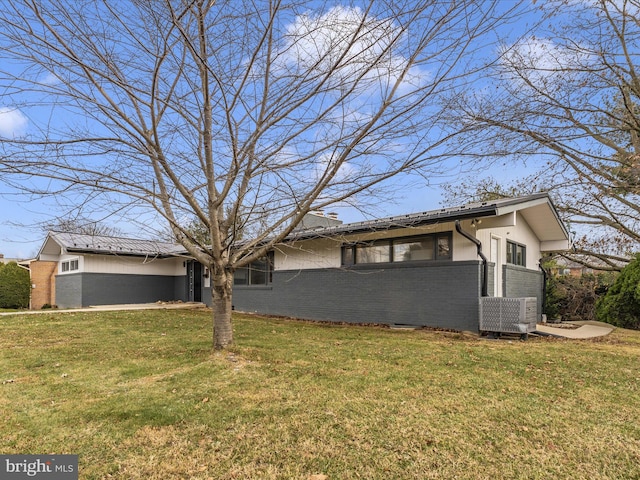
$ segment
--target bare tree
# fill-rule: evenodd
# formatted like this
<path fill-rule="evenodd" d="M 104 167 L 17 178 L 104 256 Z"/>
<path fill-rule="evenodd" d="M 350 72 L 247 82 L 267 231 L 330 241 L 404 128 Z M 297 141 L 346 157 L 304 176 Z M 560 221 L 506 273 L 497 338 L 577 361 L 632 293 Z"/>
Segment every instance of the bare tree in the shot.
<path fill-rule="evenodd" d="M 640 246 L 640 79 L 638 72 L 640 56 L 640 3 L 636 0 L 601 0 L 590 2 L 540 2 L 540 11 L 549 27 L 501 48 L 500 57 L 490 77 L 491 84 L 472 92 L 463 92 L 455 98 L 455 121 L 478 129 L 468 144 L 469 152 L 486 157 L 527 160 L 541 168 L 536 176 L 537 188 L 552 192 L 559 207 L 578 234 L 576 241 L 577 253 L 591 255 L 605 261 L 614 269 L 619 269 L 622 261 Z M 516 186 L 515 190 L 528 189 L 532 184 Z M 518 169 L 514 161 L 509 168 Z"/>
<path fill-rule="evenodd" d="M 122 235 L 122 232 L 116 227 L 110 226 L 97 221 L 81 217 L 68 217 L 64 218 L 59 218 L 51 222 L 47 222 L 42 225 L 42 228 L 45 232 L 52 231 L 76 233 L 94 236 L 100 235 L 113 236 Z"/>
<path fill-rule="evenodd" d="M 495 30 L 521 7 L 500 2 L 379 0 L 336 6 L 315 2 L 220 0 L 133 0 L 129 2 L 8 0 L 0 4 L 0 89 L 32 122 L 24 136 L 0 139 L 0 170 L 4 180 L 24 189 L 67 198 L 72 204 L 148 216 L 149 210 L 166 221 L 175 236 L 195 259 L 211 268 L 215 348 L 224 348 L 232 342 L 231 303 L 234 270 L 260 258 L 286 237 L 312 208 L 365 199 L 397 174 L 418 170 L 435 172 L 445 157 L 457 153 L 444 147 L 465 128 L 445 128 L 442 121 L 449 108 L 442 100 L 452 86 L 471 81 L 479 73 L 478 51 L 495 43 Z M 193 216 L 208 230 L 208 235 L 192 235 Z"/>

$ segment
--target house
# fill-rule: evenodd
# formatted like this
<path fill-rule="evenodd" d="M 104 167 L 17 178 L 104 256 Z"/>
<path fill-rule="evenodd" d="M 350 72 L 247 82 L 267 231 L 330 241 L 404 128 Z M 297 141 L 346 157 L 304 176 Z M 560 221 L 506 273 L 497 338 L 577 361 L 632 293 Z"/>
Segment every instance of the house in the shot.
<path fill-rule="evenodd" d="M 24 267 L 28 266 L 29 260 L 26 260 L 14 258 L 8 258 L 4 256 L 5 255 L 0 253 L 0 263 L 6 264 L 14 262 Z"/>
<path fill-rule="evenodd" d="M 484 296 L 537 298 L 537 316 L 541 316 L 544 278 L 539 263 L 542 256 L 569 249 L 569 235 L 549 197 L 545 193 L 525 197 L 496 200 L 418 213 L 344 224 L 334 214 L 310 213 L 294 232 L 265 257 L 235 272 L 233 303 L 235 310 L 324 321 L 413 325 L 472 331 L 479 330 L 479 299 Z M 50 232 L 35 262 L 45 271 L 42 289 L 49 280 L 53 298 L 48 302 L 62 307 L 178 300 L 211 303 L 211 289 L 207 269 L 191 259 L 181 246 L 170 243 Z M 34 292 L 41 287 L 35 282 Z"/>
<path fill-rule="evenodd" d="M 554 264 L 550 269 L 552 273 L 561 276 L 580 277 L 584 275 L 596 275 L 602 273 L 609 272 L 622 269 L 630 261 L 625 261 L 613 259 L 605 261 L 592 255 L 580 255 L 576 254 L 568 258 L 561 256 L 554 258 Z"/>
<path fill-rule="evenodd" d="M 84 307 L 94 305 L 145 303 L 160 301 L 202 301 L 203 292 L 209 287 L 207 275 L 201 265 L 187 256 L 184 248 L 174 243 L 104 236 L 57 232 L 49 232 L 35 260 L 31 262 L 32 294 L 32 308 L 38 309 L 47 304 L 65 308 Z"/>
<path fill-rule="evenodd" d="M 481 296 L 537 297 L 537 318 L 541 318 L 544 280 L 539 261 L 549 253 L 569 249 L 569 234 L 547 194 L 537 194 L 525 197 L 496 200 L 437 210 L 348 224 L 332 221 L 319 226 L 296 231 L 267 257 L 236 273 L 233 301 L 236 310 L 317 320 L 426 326 L 466 331 L 479 331 L 479 300 Z"/>

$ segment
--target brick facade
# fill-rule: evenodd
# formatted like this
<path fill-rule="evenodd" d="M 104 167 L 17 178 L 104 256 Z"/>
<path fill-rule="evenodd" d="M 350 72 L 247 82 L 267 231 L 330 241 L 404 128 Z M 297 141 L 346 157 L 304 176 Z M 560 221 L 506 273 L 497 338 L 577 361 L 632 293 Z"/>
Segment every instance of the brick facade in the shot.
<path fill-rule="evenodd" d="M 31 309 L 41 309 L 44 304 L 55 305 L 55 277 L 57 273 L 57 262 L 49 261 L 34 261 L 30 263 L 32 289 L 31 294 Z"/>
<path fill-rule="evenodd" d="M 398 324 L 435 327 L 477 332 L 479 327 L 479 300 L 481 292 L 482 265 L 479 261 L 435 262 L 425 263 L 374 264 L 346 269 L 310 269 L 295 271 L 274 271 L 272 284 L 268 286 L 234 286 L 233 305 L 236 310 L 316 320 L 363 323 Z"/>

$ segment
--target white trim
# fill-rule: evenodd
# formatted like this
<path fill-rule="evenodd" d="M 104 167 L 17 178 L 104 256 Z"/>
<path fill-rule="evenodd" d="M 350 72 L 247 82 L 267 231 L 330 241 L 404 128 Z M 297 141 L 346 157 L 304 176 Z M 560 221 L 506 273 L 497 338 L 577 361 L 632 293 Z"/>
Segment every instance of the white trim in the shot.
<path fill-rule="evenodd" d="M 70 274 L 80 272 L 82 267 L 81 257 L 75 257 L 68 257 L 60 260 L 58 267 L 58 273 L 62 275 Z"/>
<path fill-rule="evenodd" d="M 502 258 L 502 237 L 492 234 L 490 237 L 490 261 L 494 263 L 494 274 L 493 295 L 496 297 L 503 297 L 502 286 L 502 268 L 504 261 Z M 496 248 L 494 252 L 494 244 Z"/>

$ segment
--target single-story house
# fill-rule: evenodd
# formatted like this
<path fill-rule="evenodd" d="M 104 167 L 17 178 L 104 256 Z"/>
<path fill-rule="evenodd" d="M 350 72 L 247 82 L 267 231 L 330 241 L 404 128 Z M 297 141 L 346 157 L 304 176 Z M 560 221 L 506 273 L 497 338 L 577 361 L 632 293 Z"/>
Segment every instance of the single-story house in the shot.
<path fill-rule="evenodd" d="M 538 194 L 525 197 L 503 199 L 343 225 L 330 216 L 326 224 L 296 231 L 266 259 L 236 275 L 233 303 L 237 310 L 318 320 L 427 326 L 466 331 L 479 331 L 479 299 L 483 296 L 537 298 L 537 318 L 541 318 L 544 280 L 539 261 L 550 252 L 567 250 L 570 244 L 568 232 L 547 194 Z"/>
<path fill-rule="evenodd" d="M 547 194 L 538 194 L 525 197 L 502 199 L 368 221 L 344 224 L 332 214 L 310 213 L 301 226 L 264 258 L 235 272 L 233 303 L 235 310 L 315 320 L 427 326 L 468 331 L 479 331 L 479 299 L 484 296 L 507 297 L 536 297 L 538 319 L 542 312 L 544 276 L 539 264 L 541 257 L 569 248 L 569 234 Z M 51 276 L 55 283 L 55 303 L 61 307 L 174 300 L 211 302 L 211 290 L 207 269 L 188 257 L 182 247 L 169 243 L 87 236 L 51 232 L 38 255 L 39 262 L 52 262 Z"/>

